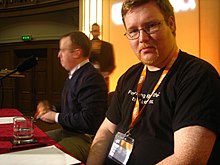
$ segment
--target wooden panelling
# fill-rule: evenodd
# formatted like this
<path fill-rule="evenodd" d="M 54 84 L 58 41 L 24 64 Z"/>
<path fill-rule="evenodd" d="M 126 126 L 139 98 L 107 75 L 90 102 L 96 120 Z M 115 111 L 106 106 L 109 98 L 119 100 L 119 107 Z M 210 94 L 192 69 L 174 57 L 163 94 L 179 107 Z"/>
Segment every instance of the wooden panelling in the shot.
<path fill-rule="evenodd" d="M 1 87 L 2 91 L 1 94 L 3 97 L 1 104 L 2 107 L 12 107 L 17 108 L 23 113 L 27 115 L 33 115 L 36 109 L 36 106 L 39 101 L 44 99 L 48 99 L 52 104 L 56 105 L 60 105 L 60 99 L 64 81 L 67 75 L 67 73 L 62 67 L 57 56 L 58 50 L 58 41 L 38 41 L 26 43 L 21 43 L 1 44 L 0 47 L 0 70 L 7 67 L 11 69 L 15 68 L 18 64 L 30 56 L 33 55 L 38 57 L 38 64 L 29 70 L 21 73 L 26 76 L 23 78 L 13 78 L 9 77 L 2 80 L 3 87 Z"/>

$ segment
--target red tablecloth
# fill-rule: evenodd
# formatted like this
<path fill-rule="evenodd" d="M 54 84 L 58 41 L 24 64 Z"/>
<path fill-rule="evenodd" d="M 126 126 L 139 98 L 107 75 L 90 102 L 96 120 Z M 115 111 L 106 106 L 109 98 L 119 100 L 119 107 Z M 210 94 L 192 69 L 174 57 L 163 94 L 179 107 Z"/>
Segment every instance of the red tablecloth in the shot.
<path fill-rule="evenodd" d="M 37 141 L 37 143 L 31 144 L 27 144 L 21 146 L 24 146 L 26 147 L 22 149 L 20 144 L 19 146 L 12 145 L 11 141 L 13 138 L 13 124 L 0 124 L 0 154 L 10 152 L 29 148 L 34 147 L 47 146 L 51 145 L 55 145 L 60 148 L 60 146 L 44 132 L 41 130 L 35 125 L 34 128 L 34 139 L 38 140 Z M 4 117 L 19 116 L 23 116 L 21 112 L 20 112 L 16 109 L 0 109 L 0 117 Z"/>
<path fill-rule="evenodd" d="M 16 146 L 11 143 L 11 141 L 13 138 L 13 125 L 12 123 L 10 124 L 0 124 L 0 154 L 11 152 L 15 151 L 22 150 L 44 146 L 47 146 L 54 145 L 58 148 L 69 154 L 70 153 L 66 152 L 64 148 L 57 143 L 44 132 L 35 125 L 34 126 L 34 139 L 38 140 L 37 141 L 37 143 L 32 144 L 28 144 L 22 145 L 26 147 L 24 148 L 20 148 L 20 146 Z M 0 117 L 8 117 L 19 116 L 23 116 L 23 114 L 19 111 L 16 109 L 0 109 Z M 84 165 L 82 162 L 81 165 Z M 70 155 L 74 157 L 74 156 L 70 154 Z"/>

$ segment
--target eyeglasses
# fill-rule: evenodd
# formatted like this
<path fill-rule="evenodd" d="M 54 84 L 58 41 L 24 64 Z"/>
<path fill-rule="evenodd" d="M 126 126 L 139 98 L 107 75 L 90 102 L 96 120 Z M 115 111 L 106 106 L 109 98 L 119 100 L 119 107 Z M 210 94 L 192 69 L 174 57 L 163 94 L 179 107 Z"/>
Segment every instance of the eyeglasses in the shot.
<path fill-rule="evenodd" d="M 67 49 L 63 48 L 65 49 L 59 49 L 59 51 L 63 52 L 69 50 L 70 51 L 75 49 Z"/>
<path fill-rule="evenodd" d="M 78 49 L 79 48 L 75 48 L 69 49 L 65 48 L 63 49 L 59 49 L 59 52 L 72 51 L 74 51 Z"/>
<path fill-rule="evenodd" d="M 100 32 L 100 30 L 91 30 L 93 31 L 89 31 L 92 32 Z"/>
<path fill-rule="evenodd" d="M 133 40 L 138 39 L 140 35 L 140 31 L 143 30 L 146 34 L 151 35 L 149 34 L 153 34 L 159 31 L 160 27 L 160 26 L 164 20 L 160 20 L 162 21 L 158 21 L 150 22 L 144 27 L 140 29 L 132 29 L 128 31 L 124 34 L 129 40 Z"/>

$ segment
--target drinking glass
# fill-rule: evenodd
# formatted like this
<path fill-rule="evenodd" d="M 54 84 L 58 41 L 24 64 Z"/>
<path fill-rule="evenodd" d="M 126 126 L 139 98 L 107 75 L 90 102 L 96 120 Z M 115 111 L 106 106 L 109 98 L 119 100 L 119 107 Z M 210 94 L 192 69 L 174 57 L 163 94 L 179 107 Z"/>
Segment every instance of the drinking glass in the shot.
<path fill-rule="evenodd" d="M 28 142 L 26 143 L 33 141 L 34 131 L 34 123 L 33 125 L 34 118 L 30 116 L 21 116 L 23 117 L 19 116 L 21 117 L 14 117 L 13 120 L 13 129 L 14 143 L 23 143 Z"/>

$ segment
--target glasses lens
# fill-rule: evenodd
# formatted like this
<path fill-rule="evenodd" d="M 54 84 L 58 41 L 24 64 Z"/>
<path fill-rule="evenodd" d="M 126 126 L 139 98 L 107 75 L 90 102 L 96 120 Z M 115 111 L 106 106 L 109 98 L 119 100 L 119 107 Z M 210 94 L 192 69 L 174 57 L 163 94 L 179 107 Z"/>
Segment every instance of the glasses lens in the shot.
<path fill-rule="evenodd" d="M 159 31 L 160 26 L 162 23 L 162 21 L 158 21 L 160 22 L 152 22 L 148 24 L 148 25 L 143 28 L 134 30 L 130 32 L 127 32 L 123 35 L 126 35 L 127 38 L 131 40 L 138 39 L 140 35 L 140 31 L 143 30 L 146 34 L 150 35 L 151 34 L 157 33 L 155 32 Z"/>
<path fill-rule="evenodd" d="M 132 40 L 133 39 L 137 39 L 139 36 L 139 31 L 137 32 L 133 32 L 131 33 L 127 32 L 124 34 L 128 39 Z"/>
<path fill-rule="evenodd" d="M 148 34 L 152 34 L 157 32 L 159 30 L 161 23 L 162 22 L 157 22 L 159 23 L 156 23 L 152 25 L 146 29 L 144 30 L 148 32 Z"/>

